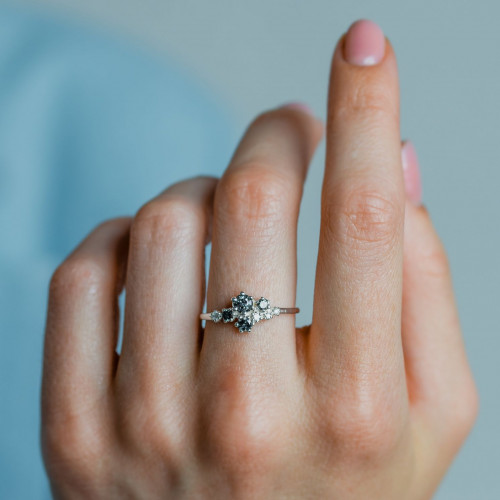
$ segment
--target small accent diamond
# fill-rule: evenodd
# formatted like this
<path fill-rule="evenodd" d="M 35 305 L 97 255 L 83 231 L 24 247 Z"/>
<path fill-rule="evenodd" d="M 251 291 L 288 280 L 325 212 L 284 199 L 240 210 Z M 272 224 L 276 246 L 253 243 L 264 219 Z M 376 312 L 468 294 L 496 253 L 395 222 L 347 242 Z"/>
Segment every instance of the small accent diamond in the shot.
<path fill-rule="evenodd" d="M 258 308 L 263 311 L 269 308 L 270 304 L 269 305 L 269 300 L 263 297 L 261 297 L 257 303 Z"/>
<path fill-rule="evenodd" d="M 223 317 L 223 315 L 220 311 L 216 310 L 214 310 L 211 314 L 211 319 L 216 323 L 220 321 Z"/>
<path fill-rule="evenodd" d="M 272 312 L 273 316 L 279 316 L 280 314 L 280 308 L 278 307 L 273 307 Z"/>
<path fill-rule="evenodd" d="M 233 312 L 234 311 L 230 308 L 225 308 L 227 309 L 222 309 L 222 318 L 224 322 L 225 323 L 233 321 L 235 318 Z"/>

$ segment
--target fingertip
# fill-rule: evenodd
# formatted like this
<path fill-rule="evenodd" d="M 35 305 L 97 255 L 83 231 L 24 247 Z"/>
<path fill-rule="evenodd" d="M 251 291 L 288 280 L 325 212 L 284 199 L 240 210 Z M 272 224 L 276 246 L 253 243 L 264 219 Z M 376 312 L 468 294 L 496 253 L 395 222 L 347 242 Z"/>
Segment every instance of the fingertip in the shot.
<path fill-rule="evenodd" d="M 341 35 L 338 40 L 333 53 L 332 63 L 341 63 L 346 66 L 350 67 L 355 71 L 374 71 L 380 66 L 390 63 L 395 63 L 396 59 L 394 48 L 389 38 L 383 32 L 377 24 L 370 20 L 362 19 L 352 23 L 348 30 Z"/>
<path fill-rule="evenodd" d="M 412 234 L 416 231 L 420 232 L 433 226 L 432 224 L 429 212 L 426 206 L 422 204 L 417 205 L 407 197 L 405 205 L 405 238 L 407 232 L 413 238 Z"/>
<path fill-rule="evenodd" d="M 314 134 L 316 142 L 320 141 L 324 133 L 325 126 L 323 120 L 316 115 L 310 106 L 302 102 L 297 101 L 287 103 L 279 107 L 278 109 L 290 110 L 306 116 L 311 119 L 313 124 Z"/>
<path fill-rule="evenodd" d="M 296 102 L 292 102 L 284 104 L 282 107 L 288 109 L 296 110 L 307 114 L 311 116 L 315 116 L 311 108 L 306 104 L 302 102 Z"/>
<path fill-rule="evenodd" d="M 371 66 L 379 64 L 384 58 L 386 49 L 386 39 L 382 30 L 377 24 L 369 20 L 363 19 L 355 22 L 350 26 L 346 34 L 343 46 L 343 56 L 348 63 L 357 66 Z"/>
<path fill-rule="evenodd" d="M 424 205 L 417 205 L 407 200 L 405 221 L 404 252 L 406 265 L 405 266 L 406 274 L 409 270 L 415 275 L 415 279 L 422 281 L 430 277 L 436 277 L 441 281 L 449 281 L 451 272 L 446 250 L 435 228 L 428 210 Z"/>
<path fill-rule="evenodd" d="M 295 142 L 297 147 L 300 145 L 305 146 L 304 152 L 308 165 L 315 152 L 324 134 L 325 127 L 323 121 L 318 117 L 314 113 L 310 106 L 302 102 L 297 101 L 295 102 L 289 102 L 261 114 L 260 117 L 266 117 L 272 119 L 267 121 L 271 124 L 274 122 L 273 126 L 284 125 L 283 131 L 290 126 L 301 139 Z"/>
<path fill-rule="evenodd" d="M 340 38 L 333 55 L 331 65 L 328 98 L 328 120 L 329 124 L 337 119 L 342 123 L 338 126 L 342 127 L 347 118 L 362 116 L 373 116 L 375 120 L 380 120 L 380 110 L 393 121 L 391 125 L 398 129 L 398 143 L 399 139 L 399 85 L 398 70 L 394 52 L 390 43 L 386 39 L 384 55 L 376 64 L 366 65 L 351 64 L 344 56 L 345 48 L 348 42 L 348 34 L 346 33 Z"/>
<path fill-rule="evenodd" d="M 402 165 L 403 169 L 406 194 L 408 198 L 414 205 L 419 206 L 422 202 L 422 187 L 419 162 L 416 150 L 412 142 L 408 140 L 403 142 L 401 152 Z"/>
<path fill-rule="evenodd" d="M 316 118 L 314 122 L 313 129 L 313 139 L 315 144 L 315 148 L 317 148 L 323 137 L 325 133 L 325 125 L 323 121 L 318 118 Z"/>

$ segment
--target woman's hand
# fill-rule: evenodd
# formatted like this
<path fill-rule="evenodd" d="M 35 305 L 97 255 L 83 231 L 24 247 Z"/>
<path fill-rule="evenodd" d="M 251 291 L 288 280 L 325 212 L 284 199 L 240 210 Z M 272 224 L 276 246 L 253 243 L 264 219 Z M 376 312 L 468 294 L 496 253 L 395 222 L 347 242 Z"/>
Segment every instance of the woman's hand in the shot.
<path fill-rule="evenodd" d="M 177 183 L 143 207 L 133 219 L 112 220 L 99 226 L 56 271 L 51 282 L 43 381 L 43 454 L 56 498 L 179 498 L 222 499 L 309 498 L 402 500 L 429 498 L 473 424 L 477 409 L 476 391 L 464 352 L 446 257 L 424 208 L 420 207 L 416 158 L 409 143 L 401 151 L 396 60 L 391 47 L 375 24 L 360 21 L 341 39 L 333 57 L 329 98 L 326 166 L 322 193 L 321 226 L 312 325 L 295 330 L 293 314 L 258 322 L 250 333 L 239 333 L 232 324 L 208 322 L 203 332 L 199 318 L 204 301 L 204 246 L 213 238 L 207 297 L 208 311 L 226 307 L 230 298 L 242 290 L 282 307 L 294 306 L 296 288 L 296 230 L 303 185 L 309 163 L 323 132 L 322 125 L 299 106 L 287 106 L 260 115 L 249 127 L 222 178 L 200 177 Z M 115 354 L 118 326 L 117 297 L 125 281 L 127 290 L 123 346 L 120 357 Z"/>

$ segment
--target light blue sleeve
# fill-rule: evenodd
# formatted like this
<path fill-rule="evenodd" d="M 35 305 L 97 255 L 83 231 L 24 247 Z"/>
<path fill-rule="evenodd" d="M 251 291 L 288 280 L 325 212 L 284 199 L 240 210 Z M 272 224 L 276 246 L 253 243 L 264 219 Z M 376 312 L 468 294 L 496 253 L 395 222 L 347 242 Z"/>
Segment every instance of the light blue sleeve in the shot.
<path fill-rule="evenodd" d="M 198 174 L 220 175 L 232 152 L 234 132 L 221 103 L 186 71 L 170 61 L 76 23 L 35 10 L 0 7 L 0 410 L 0 499 L 50 498 L 39 449 L 39 393 L 47 284 L 54 267 L 88 231 L 105 218 L 134 213 L 140 205 L 175 181 Z"/>

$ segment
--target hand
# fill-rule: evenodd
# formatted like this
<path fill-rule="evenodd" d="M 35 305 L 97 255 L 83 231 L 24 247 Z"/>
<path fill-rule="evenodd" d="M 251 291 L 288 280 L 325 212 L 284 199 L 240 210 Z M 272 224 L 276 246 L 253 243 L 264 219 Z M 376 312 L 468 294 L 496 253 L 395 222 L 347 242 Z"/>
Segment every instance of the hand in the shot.
<path fill-rule="evenodd" d="M 321 225 L 312 325 L 295 329 L 293 315 L 284 315 L 256 324 L 250 333 L 239 333 L 232 324 L 208 322 L 203 332 L 199 318 L 204 301 L 204 246 L 213 237 L 207 297 L 208 312 L 223 307 L 242 290 L 283 307 L 294 306 L 296 287 L 296 225 L 307 167 L 323 132 L 322 124 L 298 106 L 287 106 L 262 114 L 250 125 L 221 179 L 198 177 L 175 184 L 143 207 L 133 219 L 110 220 L 97 228 L 56 271 L 51 282 L 44 362 L 42 443 L 45 462 L 56 498 L 173 498 L 242 499 L 291 498 L 412 500 L 429 498 L 473 424 L 477 409 L 477 395 L 464 352 L 445 253 L 419 200 L 416 159 L 409 144 L 403 154 L 407 187 L 405 192 L 399 127 L 397 70 L 393 50 L 376 25 L 362 21 L 353 25 L 337 46 L 332 63 L 328 114 L 326 166 L 322 192 Z M 117 296 L 127 281 L 123 347 L 119 358 L 115 352 L 118 327 Z"/>

